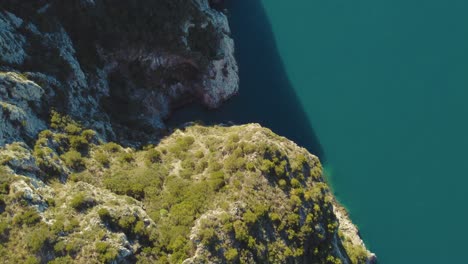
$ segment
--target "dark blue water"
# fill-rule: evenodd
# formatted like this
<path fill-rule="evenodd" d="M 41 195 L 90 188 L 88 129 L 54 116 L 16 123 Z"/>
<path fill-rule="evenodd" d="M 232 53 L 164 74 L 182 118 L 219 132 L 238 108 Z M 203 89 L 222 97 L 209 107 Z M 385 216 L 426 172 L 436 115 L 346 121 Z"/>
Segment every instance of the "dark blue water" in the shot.
<path fill-rule="evenodd" d="M 237 47 L 237 55 L 240 66 L 241 93 L 216 112 L 209 112 L 195 106 L 176 113 L 173 123 L 201 119 L 208 123 L 232 121 L 236 123 L 258 122 L 306 147 L 321 158 L 328 169 L 328 177 L 337 196 L 347 207 L 370 249 L 378 255 L 381 263 L 467 263 L 464 252 L 468 231 L 464 226 L 468 219 L 468 103 L 468 1 L 454 0 L 440 1 L 366 0 L 356 1 L 334 0 L 298 0 L 293 2 L 276 0 L 243 0 L 229 3 L 231 24 Z"/>

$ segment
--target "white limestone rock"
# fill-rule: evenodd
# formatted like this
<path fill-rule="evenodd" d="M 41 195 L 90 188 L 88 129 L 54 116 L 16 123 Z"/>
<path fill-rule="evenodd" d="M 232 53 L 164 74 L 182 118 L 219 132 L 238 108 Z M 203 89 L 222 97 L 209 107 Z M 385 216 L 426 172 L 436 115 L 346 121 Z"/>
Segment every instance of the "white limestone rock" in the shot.
<path fill-rule="evenodd" d="M 26 137 L 34 137 L 40 131 L 46 128 L 45 122 L 38 117 L 33 106 L 40 107 L 42 98 L 44 91 L 41 87 L 34 82 L 29 80 L 24 76 L 20 74 L 12 72 L 6 73 L 0 73 L 0 146 L 9 143 L 16 141 L 22 141 Z"/>
<path fill-rule="evenodd" d="M 26 41 L 25 37 L 19 33 L 18 28 L 22 25 L 23 21 L 19 18 L 12 14 L 8 12 L 2 12 L 0 9 L 0 61 L 10 64 L 20 65 L 24 62 L 26 55 L 24 48 Z"/>

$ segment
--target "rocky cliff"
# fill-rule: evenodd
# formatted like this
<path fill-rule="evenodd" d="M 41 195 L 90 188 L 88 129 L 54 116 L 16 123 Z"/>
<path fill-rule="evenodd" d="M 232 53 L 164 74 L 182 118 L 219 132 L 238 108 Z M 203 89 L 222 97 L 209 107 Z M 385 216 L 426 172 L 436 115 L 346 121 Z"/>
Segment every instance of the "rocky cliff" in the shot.
<path fill-rule="evenodd" d="M 44 120 L 53 108 L 83 122 L 97 131 L 104 138 L 136 144 L 153 139 L 154 135 L 163 133 L 165 129 L 164 120 L 173 108 L 192 100 L 196 100 L 211 108 L 217 107 L 224 101 L 236 93 L 238 89 L 237 65 L 233 55 L 234 49 L 226 16 L 210 7 L 207 0 L 162 0 L 142 1 L 74 0 L 68 1 L 52 0 L 28 1 L 5 0 L 0 3 L 0 71 L 2 99 L 5 105 L 0 116 L 4 124 L 0 134 L 0 143 L 4 144 L 19 139 L 29 140 L 43 128 Z M 18 104 L 25 105 L 20 112 L 11 107 Z M 17 122 L 27 124 L 21 127 Z M 12 115 L 7 114 L 12 109 Z"/>
<path fill-rule="evenodd" d="M 163 122 L 172 110 L 192 100 L 214 109 L 237 92 L 239 79 L 226 15 L 210 7 L 208 0 L 23 0 L 3 0 L 0 5 L 0 257 L 4 263 L 332 263 L 375 263 L 375 256 L 366 249 L 357 229 L 333 197 L 324 179 L 319 160 L 304 149 L 258 125 L 204 127 L 196 124 L 187 125 L 175 131 L 167 131 Z"/>
<path fill-rule="evenodd" d="M 228 127 L 207 127 L 192 125 L 176 131 L 155 146 L 150 145 L 141 150 L 125 148 L 115 143 L 101 143 L 94 131 L 85 129 L 71 119 L 55 113 L 52 117 L 51 129 L 41 132 L 32 150 L 23 143 L 9 144 L 0 149 L 0 254 L 6 263 L 40 262 L 63 263 L 312 263 L 373 263 L 375 258 L 366 248 L 344 210 L 336 202 L 323 178 L 321 164 L 317 158 L 287 139 L 277 136 L 269 130 L 254 124 Z"/>

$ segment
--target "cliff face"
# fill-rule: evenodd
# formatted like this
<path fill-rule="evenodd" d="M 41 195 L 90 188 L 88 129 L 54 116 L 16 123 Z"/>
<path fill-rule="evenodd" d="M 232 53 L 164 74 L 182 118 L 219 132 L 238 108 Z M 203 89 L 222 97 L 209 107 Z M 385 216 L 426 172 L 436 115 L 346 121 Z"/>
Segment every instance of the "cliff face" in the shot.
<path fill-rule="evenodd" d="M 208 0 L 2 0 L 0 4 L 0 257 L 4 263 L 308 263 L 374 263 L 376 257 L 367 250 L 343 208 L 336 202 L 324 180 L 319 160 L 304 149 L 258 125 L 204 127 L 193 124 L 176 131 L 167 132 L 163 121 L 173 108 L 194 100 L 214 109 L 237 92 L 239 79 L 226 15 L 210 7 Z M 158 145 L 147 145 L 154 140 Z"/>
<path fill-rule="evenodd" d="M 222 13 L 210 8 L 207 0 L 194 0 L 110 1 L 102 0 L 90 1 L 84 0 L 60 1 L 7 1 L 0 2 L 0 72 L 14 72 L 22 78 L 17 83 L 11 75 L 2 74 L 4 101 L 27 105 L 32 101 L 37 107 L 29 107 L 22 115 L 23 121 L 40 125 L 27 127 L 21 135 L 12 130 L 17 121 L 4 114 L 0 116 L 7 127 L 0 134 L 0 143 L 11 142 L 21 136 L 32 136 L 40 130 L 45 117 L 49 116 L 51 107 L 70 115 L 95 129 L 105 138 L 137 143 L 164 131 L 165 127 L 163 121 L 173 108 L 192 100 L 196 100 L 211 108 L 217 107 L 238 91 L 237 65 L 233 56 L 234 48 L 226 16 Z M 42 91 L 32 97 L 12 98 L 7 94 L 25 84 Z"/>

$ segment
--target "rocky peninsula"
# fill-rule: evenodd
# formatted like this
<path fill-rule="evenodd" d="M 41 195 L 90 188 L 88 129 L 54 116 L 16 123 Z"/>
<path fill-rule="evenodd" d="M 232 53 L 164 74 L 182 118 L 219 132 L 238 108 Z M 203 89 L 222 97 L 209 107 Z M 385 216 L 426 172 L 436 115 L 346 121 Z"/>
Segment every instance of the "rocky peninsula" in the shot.
<path fill-rule="evenodd" d="M 256 124 L 207 126 L 191 123 L 174 130 L 168 129 L 164 123 L 173 109 L 194 101 L 215 109 L 239 90 L 238 66 L 234 57 L 235 50 L 226 14 L 210 6 L 209 0 L 157 0 L 145 1 L 71 0 L 66 2 L 57 0 L 22 1 L 4 0 L 0 5 L 0 255 L 6 263 L 375 263 L 376 257 L 368 251 L 347 214 L 333 196 L 324 178 L 319 159 L 294 143 Z"/>

